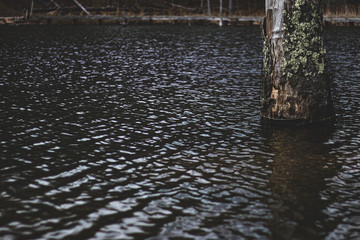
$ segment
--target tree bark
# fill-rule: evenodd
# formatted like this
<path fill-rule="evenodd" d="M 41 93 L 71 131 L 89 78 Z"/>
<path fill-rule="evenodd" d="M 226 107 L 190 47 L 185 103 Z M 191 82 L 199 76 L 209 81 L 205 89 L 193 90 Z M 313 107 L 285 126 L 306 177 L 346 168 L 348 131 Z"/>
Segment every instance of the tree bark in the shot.
<path fill-rule="evenodd" d="M 322 23 L 321 0 L 266 0 L 266 17 L 263 23 L 263 31 L 264 41 L 263 52 L 264 56 L 263 63 L 263 74 L 261 100 L 261 115 L 264 119 L 275 120 L 290 120 L 294 122 L 315 122 L 327 119 L 331 119 L 334 115 L 331 91 L 330 87 L 331 83 L 326 62 L 326 52 L 324 48 Z"/>

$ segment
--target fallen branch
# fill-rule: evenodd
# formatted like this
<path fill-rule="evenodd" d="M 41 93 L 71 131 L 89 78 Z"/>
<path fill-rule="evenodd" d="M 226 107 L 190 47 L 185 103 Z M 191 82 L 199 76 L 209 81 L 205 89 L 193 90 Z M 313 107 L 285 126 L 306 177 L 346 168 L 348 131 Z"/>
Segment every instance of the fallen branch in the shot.
<path fill-rule="evenodd" d="M 171 5 L 171 6 L 180 8 L 188 10 L 194 11 L 197 9 L 195 8 L 191 8 L 176 4 L 170 3 L 168 4 Z"/>
<path fill-rule="evenodd" d="M 56 7 L 58 9 L 59 9 L 61 8 L 62 7 L 53 0 L 50 0 Z"/>
<path fill-rule="evenodd" d="M 91 15 L 90 14 L 86 9 L 86 8 L 81 5 L 77 0 L 73 0 L 87 15 Z"/>

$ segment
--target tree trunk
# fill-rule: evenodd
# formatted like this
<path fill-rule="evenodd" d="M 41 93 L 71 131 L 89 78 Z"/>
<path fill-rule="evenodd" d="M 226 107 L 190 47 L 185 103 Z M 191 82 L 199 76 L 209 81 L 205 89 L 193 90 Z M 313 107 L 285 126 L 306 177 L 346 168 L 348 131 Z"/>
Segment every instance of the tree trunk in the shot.
<path fill-rule="evenodd" d="M 233 0 L 229 0 L 229 15 L 232 16 L 233 10 Z"/>
<path fill-rule="evenodd" d="M 219 26 L 223 26 L 222 14 L 223 10 L 223 2 L 224 1 L 220 0 L 219 4 L 220 4 L 219 8 L 219 12 L 220 18 Z"/>
<path fill-rule="evenodd" d="M 29 17 L 32 17 L 33 13 L 34 5 L 34 0 L 31 0 L 30 9 Z"/>
<path fill-rule="evenodd" d="M 324 48 L 322 23 L 321 0 L 266 0 L 266 17 L 263 24 L 264 45 L 263 50 L 264 57 L 263 64 L 263 74 L 261 104 L 261 115 L 264 119 L 275 120 L 296 120 L 293 122 L 310 123 L 332 118 L 334 114 L 330 87 L 331 83 L 329 76 L 325 58 L 326 52 Z"/>
<path fill-rule="evenodd" d="M 210 0 L 207 0 L 207 1 L 208 15 L 211 16 L 211 9 Z"/>

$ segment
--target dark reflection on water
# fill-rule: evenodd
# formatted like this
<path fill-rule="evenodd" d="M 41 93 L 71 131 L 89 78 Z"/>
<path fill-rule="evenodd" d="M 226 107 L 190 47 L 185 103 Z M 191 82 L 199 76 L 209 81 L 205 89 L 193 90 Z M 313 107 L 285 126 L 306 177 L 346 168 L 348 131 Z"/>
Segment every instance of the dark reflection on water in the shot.
<path fill-rule="evenodd" d="M 201 239 L 280 239 L 357 238 L 360 234 L 358 224 L 360 213 L 359 195 L 360 95 L 360 60 L 359 29 L 339 28 L 327 29 L 327 44 L 336 86 L 335 99 L 338 113 L 336 125 L 312 129 L 285 129 L 269 128 L 261 124 L 259 116 L 259 83 L 262 57 L 260 31 L 258 27 L 229 27 L 135 26 L 124 28 L 117 26 L 40 26 L 22 28 L 0 27 L 0 103 L 1 145 L 0 178 L 1 187 L 0 237 L 28 239 L 40 238 L 49 239 L 144 239 L 180 238 Z"/>
<path fill-rule="evenodd" d="M 273 169 L 270 179 L 272 194 L 274 201 L 270 206 L 273 216 L 269 224 L 274 239 L 292 239 L 296 238 L 305 239 L 322 239 L 327 235 L 323 230 L 323 220 L 328 218 L 323 212 L 327 208 L 328 200 L 321 197 L 321 193 L 326 187 L 326 178 L 332 178 L 340 168 L 335 159 L 328 155 L 331 150 L 330 146 L 323 143 L 328 140 L 334 129 L 330 123 L 325 125 L 311 127 L 304 129 L 288 129 L 278 128 L 273 129 L 266 126 L 267 143 L 274 153 L 274 160 Z"/>

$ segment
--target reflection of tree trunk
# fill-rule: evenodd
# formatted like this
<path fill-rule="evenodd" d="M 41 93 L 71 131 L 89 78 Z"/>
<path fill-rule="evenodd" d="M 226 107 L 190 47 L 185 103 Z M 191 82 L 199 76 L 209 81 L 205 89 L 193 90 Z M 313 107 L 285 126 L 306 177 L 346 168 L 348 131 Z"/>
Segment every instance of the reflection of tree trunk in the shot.
<path fill-rule="evenodd" d="M 330 82 L 325 59 L 325 52 L 322 33 L 322 17 L 320 0 L 307 1 L 303 0 L 266 0 L 266 16 L 263 27 L 264 43 L 264 62 L 263 66 L 264 72 L 262 93 L 261 100 L 262 105 L 261 110 L 262 117 L 266 119 L 277 120 L 298 120 L 302 122 L 313 122 L 331 118 L 333 117 L 332 99 L 330 89 Z"/>
<path fill-rule="evenodd" d="M 326 188 L 326 178 L 333 177 L 336 173 L 335 164 L 331 164 L 332 159 L 329 158 L 330 146 L 322 144 L 328 139 L 331 132 L 328 127 L 323 128 L 301 129 L 302 130 L 290 129 L 272 129 L 267 137 L 268 143 L 274 154 L 273 172 L 271 176 L 270 181 L 272 192 L 272 196 L 275 201 L 270 207 L 273 214 L 273 218 L 269 223 L 273 239 L 321 239 L 325 238 L 321 234 L 323 226 L 319 226 L 318 222 L 325 218 L 322 212 L 327 206 L 327 201 L 320 198 L 320 192 Z"/>

